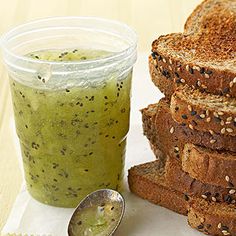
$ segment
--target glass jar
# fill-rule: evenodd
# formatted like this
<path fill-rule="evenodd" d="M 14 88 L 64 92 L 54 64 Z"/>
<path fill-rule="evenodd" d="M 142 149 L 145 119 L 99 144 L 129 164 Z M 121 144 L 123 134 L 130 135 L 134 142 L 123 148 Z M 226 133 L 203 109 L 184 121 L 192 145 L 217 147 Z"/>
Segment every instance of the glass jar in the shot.
<path fill-rule="evenodd" d="M 137 38 L 135 32 L 124 24 L 117 22 L 103 19 L 86 17 L 55 17 L 36 21 L 19 26 L 5 34 L 2 38 L 3 57 L 9 74 L 17 134 L 20 142 L 24 169 L 24 173 L 28 191 L 37 200 L 46 204 L 63 207 L 74 207 L 89 193 L 97 189 L 108 188 L 120 190 L 122 181 L 127 133 L 129 129 L 130 95 L 132 72 L 132 68 L 136 60 L 136 50 Z M 95 52 L 107 52 L 102 56 L 94 56 L 89 59 L 75 60 L 67 57 L 76 54 L 82 50 L 88 57 Z M 37 56 L 47 54 L 47 57 Z M 67 60 L 62 59 L 66 54 Z"/>

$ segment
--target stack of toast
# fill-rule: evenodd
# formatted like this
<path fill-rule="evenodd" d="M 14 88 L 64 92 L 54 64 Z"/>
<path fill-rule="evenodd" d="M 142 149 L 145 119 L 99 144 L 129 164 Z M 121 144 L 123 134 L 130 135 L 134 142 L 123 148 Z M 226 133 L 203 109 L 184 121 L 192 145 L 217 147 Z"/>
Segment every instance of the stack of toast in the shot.
<path fill-rule="evenodd" d="M 188 216 L 188 222 L 190 226 L 206 234 L 213 235 L 236 235 L 236 0 L 205 0 L 197 7 L 186 21 L 184 33 L 177 33 L 159 37 L 152 45 L 152 53 L 149 58 L 149 65 L 152 81 L 166 95 L 156 104 L 152 104 L 142 110 L 143 130 L 157 159 L 152 162 L 133 167 L 129 171 L 128 179 L 130 190 L 137 195 L 154 203 L 172 210 L 178 213 Z"/>

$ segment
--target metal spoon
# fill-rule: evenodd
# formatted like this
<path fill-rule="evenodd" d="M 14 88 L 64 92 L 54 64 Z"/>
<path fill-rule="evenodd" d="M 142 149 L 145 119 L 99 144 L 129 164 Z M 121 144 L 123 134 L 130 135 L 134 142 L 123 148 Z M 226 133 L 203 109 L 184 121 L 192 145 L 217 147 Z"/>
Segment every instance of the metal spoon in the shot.
<path fill-rule="evenodd" d="M 124 199 L 121 194 L 116 191 L 109 189 L 96 190 L 98 191 L 93 192 L 83 199 L 75 210 L 73 214 L 69 223 L 68 230 L 68 236 L 110 236 L 114 234 L 120 223 L 122 219 L 124 214 L 125 204 Z"/>

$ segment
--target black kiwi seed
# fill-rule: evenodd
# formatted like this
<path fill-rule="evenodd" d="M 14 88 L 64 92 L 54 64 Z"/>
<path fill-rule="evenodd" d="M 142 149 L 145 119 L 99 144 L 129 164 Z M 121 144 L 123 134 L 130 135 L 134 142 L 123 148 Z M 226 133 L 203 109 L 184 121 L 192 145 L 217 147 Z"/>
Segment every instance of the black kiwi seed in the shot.
<path fill-rule="evenodd" d="M 117 175 L 117 180 L 120 180 L 120 174 Z"/>
<path fill-rule="evenodd" d="M 61 151 L 61 154 L 64 155 L 65 155 L 66 149 L 64 147 Z"/>
<path fill-rule="evenodd" d="M 77 224 L 78 225 L 82 225 L 82 221 L 78 221 Z"/>

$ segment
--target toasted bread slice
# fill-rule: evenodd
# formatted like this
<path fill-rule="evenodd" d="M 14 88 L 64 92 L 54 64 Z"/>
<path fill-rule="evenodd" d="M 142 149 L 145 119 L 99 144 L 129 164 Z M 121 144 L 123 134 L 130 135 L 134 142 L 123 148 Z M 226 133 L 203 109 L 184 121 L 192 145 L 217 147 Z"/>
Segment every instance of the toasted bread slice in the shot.
<path fill-rule="evenodd" d="M 177 191 L 182 192 L 190 196 L 197 196 L 211 201 L 215 201 L 231 203 L 235 203 L 236 198 L 236 194 L 230 194 L 235 188 L 224 188 L 204 183 L 195 179 L 190 177 L 190 175 L 182 170 L 182 166 L 180 158 L 181 151 L 183 148 L 185 140 L 184 142 L 181 138 L 181 134 L 178 130 L 182 131 L 188 127 L 184 127 L 174 126 L 174 122 L 171 117 L 167 102 L 165 100 L 161 100 L 158 105 L 157 104 L 158 109 L 151 107 L 151 109 L 143 110 L 143 122 L 144 132 L 149 140 L 151 144 L 153 150 L 158 149 L 162 151 L 163 155 L 161 155 L 163 160 L 166 160 L 166 156 L 168 156 L 166 166 L 166 181 L 170 187 Z M 174 127 L 174 132 L 172 128 L 172 127 Z M 188 141 L 191 141 L 190 137 Z M 154 124 L 150 123 L 154 122 Z"/>
<path fill-rule="evenodd" d="M 179 87 L 171 97 L 171 102 L 170 107 L 172 116 L 174 120 L 181 124 L 186 125 L 193 130 L 197 130 L 207 132 L 220 134 L 224 136 L 226 135 L 235 136 L 236 134 L 236 99 L 232 98 L 227 98 L 222 96 L 216 95 L 212 95 L 204 93 L 199 92 L 199 90 L 192 90 L 189 86 Z"/>
<path fill-rule="evenodd" d="M 130 191 L 142 198 L 148 200 L 153 203 L 162 206 L 180 214 L 187 215 L 188 203 L 189 198 L 182 193 L 173 190 L 169 188 L 165 181 L 163 169 L 163 166 L 160 161 L 156 161 L 147 163 L 132 167 L 129 171 L 128 180 Z"/>
<path fill-rule="evenodd" d="M 218 151 L 207 149 L 193 144 L 187 143 L 189 144 L 185 144 L 183 152 L 181 153 L 182 167 L 184 171 L 188 173 L 191 177 L 199 180 L 206 183 L 223 187 L 229 188 L 229 193 L 235 194 L 236 192 L 233 188 L 236 186 L 236 171 L 235 173 L 236 165 L 236 153 L 229 152 L 225 151 Z"/>
<path fill-rule="evenodd" d="M 188 221 L 190 226 L 206 234 L 215 236 L 222 235 L 232 235 L 230 236 L 236 235 L 236 209 L 234 205 L 229 205 L 222 203 L 211 203 L 199 198 L 195 198 L 190 201 L 190 205 L 188 215 Z"/>
<path fill-rule="evenodd" d="M 150 68 L 152 63 L 159 70 L 161 74 L 167 78 L 168 83 L 175 83 L 172 88 L 181 84 L 188 84 L 188 85 L 210 93 L 228 96 L 236 97 L 236 43 L 236 0 L 204 0 L 189 17 L 185 25 L 185 29 L 183 33 L 174 33 L 159 37 L 152 45 L 152 60 L 150 57 Z M 158 80 L 158 77 L 152 76 L 153 80 Z M 161 84 L 157 82 L 155 84 Z"/>
<path fill-rule="evenodd" d="M 224 202 L 228 204 L 235 204 L 236 202 L 236 196 L 235 194 L 231 194 L 230 191 L 235 190 L 234 188 L 224 188 L 217 186 L 208 184 L 204 182 L 202 182 L 193 178 L 187 173 L 182 170 L 181 161 L 177 159 L 174 157 L 169 156 L 166 162 L 166 171 L 165 175 L 166 183 L 173 189 L 177 191 L 185 193 L 187 196 L 192 197 L 196 196 L 197 197 L 208 200 L 210 202 Z"/>
<path fill-rule="evenodd" d="M 236 153 L 236 137 L 234 136 L 225 135 L 225 136 L 214 133 L 206 132 L 202 132 L 197 130 L 193 130 L 186 126 L 179 124 L 173 120 L 170 111 L 169 103 L 167 99 L 162 99 L 156 104 L 152 104 L 145 108 L 141 110 L 142 114 L 143 126 L 144 134 L 149 138 L 150 142 L 155 144 L 158 142 L 159 136 L 164 141 L 161 141 L 167 145 L 171 143 L 176 142 L 176 140 L 181 140 L 180 146 L 184 143 L 191 143 L 202 146 L 212 149 L 223 150 L 228 150 Z M 171 137 L 164 135 L 169 132 L 166 131 L 169 131 Z M 176 149 L 172 151 L 176 154 Z M 166 147 L 170 149 L 172 147 Z"/>

